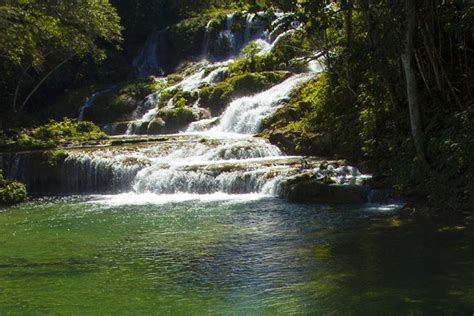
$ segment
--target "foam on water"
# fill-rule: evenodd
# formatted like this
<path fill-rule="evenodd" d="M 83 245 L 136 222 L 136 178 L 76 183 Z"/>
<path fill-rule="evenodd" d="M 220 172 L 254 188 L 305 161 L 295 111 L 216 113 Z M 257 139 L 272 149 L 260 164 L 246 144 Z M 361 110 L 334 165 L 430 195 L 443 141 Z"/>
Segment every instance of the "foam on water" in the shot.
<path fill-rule="evenodd" d="M 263 194 L 229 194 L 217 192 L 219 193 L 207 194 L 188 194 L 190 193 L 175 194 L 133 193 L 126 193 L 114 195 L 106 195 L 96 196 L 93 200 L 86 202 L 89 204 L 101 205 L 105 207 L 114 207 L 124 205 L 161 205 L 173 203 L 194 202 L 206 203 L 213 202 L 230 202 L 234 203 L 255 201 L 271 197 L 271 196 Z"/>

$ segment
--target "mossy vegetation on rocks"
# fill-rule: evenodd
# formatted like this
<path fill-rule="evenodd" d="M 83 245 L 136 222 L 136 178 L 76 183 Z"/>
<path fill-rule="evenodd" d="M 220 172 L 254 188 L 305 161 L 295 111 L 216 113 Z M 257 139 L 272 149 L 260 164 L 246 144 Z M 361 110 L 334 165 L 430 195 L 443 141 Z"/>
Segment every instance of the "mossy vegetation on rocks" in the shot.
<path fill-rule="evenodd" d="M 327 75 L 320 75 L 319 77 L 309 82 L 298 89 L 293 93 L 289 102 L 263 121 L 263 132 L 259 135 L 267 138 L 274 144 L 278 146 L 287 153 L 330 156 L 340 151 L 334 139 L 334 133 L 337 126 L 331 125 L 331 117 L 327 108 L 331 104 L 328 102 L 329 94 L 329 83 Z"/>
<path fill-rule="evenodd" d="M 164 34 L 160 42 L 161 49 L 162 53 L 158 56 L 165 68 L 165 72 L 171 72 L 184 60 L 192 59 L 193 56 L 200 56 L 203 52 L 203 43 L 207 31 L 212 37 L 212 34 L 217 34 L 218 30 L 222 29 L 226 16 L 231 11 L 227 10 L 213 10 L 183 20 L 176 24 L 171 26 Z"/>
<path fill-rule="evenodd" d="M 68 153 L 66 151 L 62 150 L 48 150 L 50 151 L 45 151 L 40 154 L 45 158 L 41 160 L 42 162 L 46 167 L 53 168 L 61 164 L 68 157 Z"/>
<path fill-rule="evenodd" d="M 172 105 L 176 107 L 185 106 L 191 106 L 198 98 L 197 93 L 186 91 L 184 91 L 180 88 L 172 90 L 165 90 L 161 92 L 158 100 L 157 105 L 158 109 L 164 108 L 171 101 Z"/>
<path fill-rule="evenodd" d="M 258 72 L 282 70 L 282 71 L 301 72 L 307 69 L 306 61 L 303 57 L 307 56 L 311 45 L 302 32 L 294 31 L 281 36 L 269 53 L 261 54 L 261 48 L 258 43 L 252 42 L 243 49 L 241 55 L 229 68 L 229 72 L 233 75 L 242 74 L 250 72 Z"/>
<path fill-rule="evenodd" d="M 202 106 L 210 109 L 213 115 L 219 115 L 231 101 L 233 99 L 247 95 L 255 94 L 271 87 L 272 86 L 281 82 L 289 77 L 290 73 L 282 71 L 272 71 L 274 72 L 248 73 L 233 76 L 219 83 L 202 88 L 199 93 L 201 105 Z"/>
<path fill-rule="evenodd" d="M 59 122 L 52 120 L 47 124 L 34 128 L 15 131 L 8 137 L 0 138 L 0 150 L 5 151 L 18 151 L 23 150 L 46 149 L 69 145 L 79 145 L 85 143 L 94 143 L 108 138 L 108 136 L 104 133 L 92 122 L 79 122 L 67 118 Z"/>
<path fill-rule="evenodd" d="M 200 119 L 199 115 L 188 107 L 183 105 L 182 105 L 172 109 L 158 110 L 155 120 L 150 123 L 149 127 L 149 131 L 155 134 L 162 133 L 175 133 L 180 131 L 191 123 Z"/>
<path fill-rule="evenodd" d="M 281 196 L 291 202 L 300 203 L 349 204 L 362 204 L 368 202 L 368 193 L 367 189 L 361 186 L 351 185 L 339 185 L 335 184 L 326 177 L 321 180 L 316 179 L 310 175 L 306 174 L 296 176 L 283 182 L 282 187 Z"/>

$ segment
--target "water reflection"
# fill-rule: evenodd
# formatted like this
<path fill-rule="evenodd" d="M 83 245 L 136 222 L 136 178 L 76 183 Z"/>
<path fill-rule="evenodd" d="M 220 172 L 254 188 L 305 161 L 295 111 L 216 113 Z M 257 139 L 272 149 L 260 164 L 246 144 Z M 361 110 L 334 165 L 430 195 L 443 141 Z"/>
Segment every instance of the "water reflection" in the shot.
<path fill-rule="evenodd" d="M 252 314 L 323 314 L 346 315 L 415 314 L 470 314 L 474 307 L 474 254 L 472 247 L 474 235 L 470 227 L 442 226 L 401 221 L 391 209 L 368 207 L 363 208 L 297 205 L 290 205 L 277 199 L 265 197 L 250 200 L 186 201 L 165 204 L 123 205 L 101 203 L 100 196 L 88 201 L 78 200 L 50 202 L 24 206 L 1 213 L 0 229 L 7 233 L 0 236 L 0 312 L 97 313 L 121 313 Z"/>

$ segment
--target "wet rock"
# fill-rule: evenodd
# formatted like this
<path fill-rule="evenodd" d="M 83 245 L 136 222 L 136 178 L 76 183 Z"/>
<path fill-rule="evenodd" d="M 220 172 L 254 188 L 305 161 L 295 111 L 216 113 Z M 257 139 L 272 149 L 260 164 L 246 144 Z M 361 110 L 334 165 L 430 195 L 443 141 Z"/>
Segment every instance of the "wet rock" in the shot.
<path fill-rule="evenodd" d="M 262 135 L 267 137 L 272 144 L 278 147 L 287 154 L 295 155 L 311 155 L 330 156 L 332 153 L 333 144 L 330 136 L 313 133 L 303 133 L 300 131 L 295 131 L 283 128 L 278 128 L 272 129 L 271 127 L 265 129 Z"/>
<path fill-rule="evenodd" d="M 114 123 L 106 125 L 103 127 L 102 128 L 103 131 L 109 135 L 113 136 L 117 135 L 121 135 L 125 134 L 128 128 L 128 122 L 117 122 L 119 123 Z"/>
<path fill-rule="evenodd" d="M 163 134 L 166 123 L 164 120 L 158 117 L 153 120 L 153 121 L 149 123 L 147 130 L 147 134 L 154 135 L 156 135 Z"/>
<path fill-rule="evenodd" d="M 297 154 L 297 151 L 295 149 L 295 143 L 297 135 L 288 131 L 280 130 L 275 130 L 270 132 L 269 137 L 269 142 L 278 147 L 284 152 L 290 154 Z"/>
<path fill-rule="evenodd" d="M 212 117 L 211 112 L 207 109 L 202 108 L 198 107 L 192 107 L 191 110 L 198 119 L 199 120 L 211 119 Z"/>
<path fill-rule="evenodd" d="M 368 202 L 368 191 L 365 187 L 353 185 L 344 185 L 328 184 L 324 183 L 320 180 L 315 179 L 309 172 L 305 174 L 299 175 L 285 181 L 282 185 L 281 197 L 286 199 L 290 202 L 303 203 L 345 204 L 362 204 Z"/>

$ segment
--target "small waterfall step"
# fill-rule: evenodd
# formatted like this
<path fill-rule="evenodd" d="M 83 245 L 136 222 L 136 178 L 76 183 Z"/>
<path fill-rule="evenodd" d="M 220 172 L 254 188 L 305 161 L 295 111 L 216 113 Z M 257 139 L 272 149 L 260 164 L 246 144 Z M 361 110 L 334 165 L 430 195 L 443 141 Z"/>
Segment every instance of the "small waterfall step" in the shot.
<path fill-rule="evenodd" d="M 316 158 L 307 158 L 295 156 L 284 156 L 279 149 L 264 139 L 243 135 L 221 133 L 213 136 L 208 134 L 182 134 L 153 137 L 123 137 L 114 139 L 123 143 L 107 146 L 71 149 L 67 151 L 67 156 L 55 166 L 39 166 L 42 160 L 30 155 L 17 155 L 9 159 L 3 158 L 8 175 L 26 182 L 30 191 L 39 195 L 59 194 L 112 193 L 134 192 L 139 193 L 172 194 L 188 193 L 195 194 L 210 194 L 220 192 L 231 194 L 240 194 L 255 193 L 277 196 L 285 196 L 283 189 L 303 175 L 319 182 L 328 180 L 341 185 L 360 184 L 364 177 L 357 169 L 349 166 L 343 161 L 326 161 Z"/>

